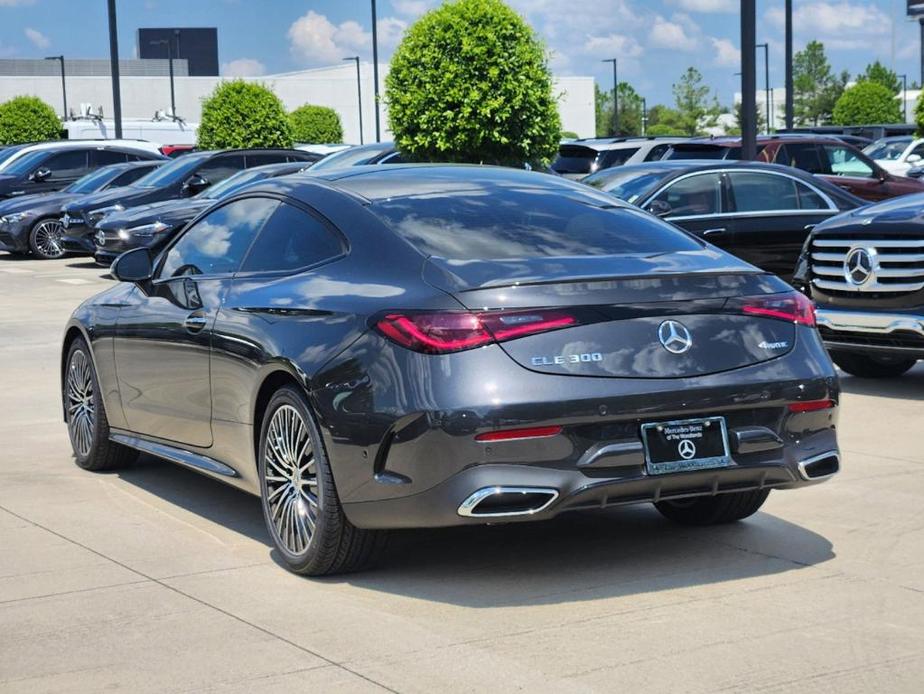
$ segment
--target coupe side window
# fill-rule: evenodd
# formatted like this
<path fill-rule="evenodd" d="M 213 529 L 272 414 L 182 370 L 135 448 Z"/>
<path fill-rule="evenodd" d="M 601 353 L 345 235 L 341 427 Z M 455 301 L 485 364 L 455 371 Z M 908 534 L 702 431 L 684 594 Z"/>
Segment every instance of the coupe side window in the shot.
<path fill-rule="evenodd" d="M 866 177 L 868 178 L 873 176 L 873 170 L 857 153 L 845 147 L 834 145 L 824 145 L 823 150 L 828 159 L 831 172 L 836 175 L 843 176 Z"/>
<path fill-rule="evenodd" d="M 241 270 L 245 272 L 272 271 L 290 271 L 314 265 L 340 255 L 344 249 L 340 239 L 318 219 L 303 210 L 282 202 L 264 226 L 249 252 Z"/>
<path fill-rule="evenodd" d="M 87 172 L 87 150 L 68 150 L 49 157 L 39 168 L 46 168 L 51 171 L 50 179 L 55 180 L 76 178 Z"/>
<path fill-rule="evenodd" d="M 196 173 L 208 180 L 209 184 L 213 185 L 222 181 L 245 168 L 244 154 L 232 154 L 219 156 L 207 162 L 197 169 Z"/>
<path fill-rule="evenodd" d="M 279 203 L 275 199 L 254 197 L 238 200 L 218 208 L 191 226 L 168 251 L 158 273 L 160 280 L 189 275 L 233 273 L 237 270 L 254 238 Z"/>
<path fill-rule="evenodd" d="M 652 202 L 659 201 L 667 203 L 670 207 L 669 217 L 691 216 L 716 214 L 721 212 L 722 181 L 720 173 L 706 173 L 687 177 L 672 184 L 658 195 Z"/>

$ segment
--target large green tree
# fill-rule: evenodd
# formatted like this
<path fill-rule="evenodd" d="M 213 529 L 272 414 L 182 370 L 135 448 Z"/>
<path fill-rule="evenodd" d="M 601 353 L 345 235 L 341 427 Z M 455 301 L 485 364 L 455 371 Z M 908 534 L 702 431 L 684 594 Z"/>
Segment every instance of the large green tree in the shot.
<path fill-rule="evenodd" d="M 794 117 L 799 123 L 817 125 L 830 121 L 835 104 L 843 92 L 849 80 L 849 73 L 844 71 L 839 74 L 834 74 L 825 53 L 824 46 L 820 41 L 810 41 L 803 50 L 796 53 L 793 62 L 793 87 Z"/>
<path fill-rule="evenodd" d="M 630 136 L 636 136 L 641 134 L 642 130 L 643 104 L 642 99 L 631 85 L 626 82 L 620 82 L 618 88 L 619 112 L 619 132 L 615 135 Z M 599 86 L 595 86 L 596 106 L 596 132 L 598 136 L 614 135 L 613 102 L 612 90 L 604 91 Z"/>
<path fill-rule="evenodd" d="M 733 127 L 728 129 L 727 135 L 740 135 L 742 131 L 743 107 L 743 102 L 737 102 L 734 107 L 735 123 Z M 758 134 L 765 131 L 766 121 L 759 107 L 755 110 L 757 123 L 756 130 Z"/>
<path fill-rule="evenodd" d="M 885 66 L 878 59 L 865 68 L 864 72 L 857 76 L 857 82 L 864 81 L 874 82 L 882 85 L 888 89 L 893 95 L 897 95 L 901 91 L 902 83 L 897 74 Z"/>
<path fill-rule="evenodd" d="M 293 139 L 289 119 L 279 98 L 266 86 L 240 80 L 219 83 L 209 97 L 203 102 L 198 137 L 198 146 L 202 149 L 214 149 L 260 147 L 292 147 Z"/>
<path fill-rule="evenodd" d="M 648 126 L 646 129 L 646 135 L 657 136 L 684 135 L 681 124 L 681 117 L 678 111 L 663 104 L 657 104 L 648 109 Z"/>
<path fill-rule="evenodd" d="M 834 106 L 833 113 L 833 123 L 840 125 L 858 125 L 878 123 L 895 123 L 901 121 L 901 111 L 899 103 L 890 89 L 879 82 L 867 81 L 861 81 L 845 90 Z"/>
<path fill-rule="evenodd" d="M 716 124 L 720 109 L 716 98 L 709 99 L 710 88 L 703 83 L 703 76 L 695 67 L 689 67 L 681 76 L 680 80 L 672 86 L 676 109 L 679 120 L 677 126 L 682 133 L 691 136 L 701 133 L 704 128 L 711 127 Z"/>
<path fill-rule="evenodd" d="M 385 94 L 391 128 L 398 150 L 418 160 L 504 164 L 521 166 L 525 163 L 541 164 L 555 156 L 562 130 L 546 50 L 524 19 L 500 0 L 454 0 L 424 14 L 407 32 L 392 58 Z"/>

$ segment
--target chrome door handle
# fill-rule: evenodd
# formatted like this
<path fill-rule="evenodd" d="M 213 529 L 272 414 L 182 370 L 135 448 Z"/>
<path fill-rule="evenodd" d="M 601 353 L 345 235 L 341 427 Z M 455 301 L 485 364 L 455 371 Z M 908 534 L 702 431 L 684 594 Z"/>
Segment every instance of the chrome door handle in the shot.
<path fill-rule="evenodd" d="M 713 229 L 708 229 L 703 232 L 703 237 L 710 236 L 716 236 L 725 234 L 727 230 L 726 228 L 711 228 Z"/>
<path fill-rule="evenodd" d="M 204 313 L 194 312 L 187 316 L 184 322 L 184 326 L 187 331 L 191 333 L 197 333 L 206 327 L 208 321 L 207 317 Z"/>

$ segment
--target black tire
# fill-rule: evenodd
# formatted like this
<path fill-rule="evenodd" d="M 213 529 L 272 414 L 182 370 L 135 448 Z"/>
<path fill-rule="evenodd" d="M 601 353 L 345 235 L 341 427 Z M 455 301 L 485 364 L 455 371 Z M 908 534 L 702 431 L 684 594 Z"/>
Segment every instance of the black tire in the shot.
<path fill-rule="evenodd" d="M 55 259 L 63 257 L 66 253 L 59 241 L 63 231 L 63 227 L 58 219 L 48 217 L 37 220 L 31 227 L 28 238 L 29 249 L 33 256 L 42 259 Z"/>
<path fill-rule="evenodd" d="M 864 378 L 894 378 L 903 375 L 915 365 L 918 360 L 894 357 L 854 354 L 842 352 L 832 352 L 831 357 L 835 364 L 848 374 Z"/>
<path fill-rule="evenodd" d="M 62 395 L 64 402 L 69 436 L 76 464 L 83 469 L 91 471 L 101 471 L 119 468 L 131 463 L 137 458 L 138 451 L 110 441 L 108 422 L 90 351 L 86 343 L 81 337 L 72 343 L 68 352 Z M 78 376 L 78 371 L 82 372 L 85 367 L 87 387 L 78 387 L 76 381 L 84 379 L 83 375 Z"/>
<path fill-rule="evenodd" d="M 654 505 L 666 518 L 681 524 L 702 526 L 729 523 L 744 519 L 756 513 L 768 497 L 769 489 L 752 491 L 725 493 L 714 496 L 693 498 L 659 502 Z"/>
<path fill-rule="evenodd" d="M 260 479 L 262 507 L 267 528 L 274 545 L 288 568 L 298 574 L 316 576 L 354 572 L 367 567 L 378 558 L 384 549 L 388 533 L 380 530 L 363 530 L 352 525 L 343 513 L 322 438 L 303 393 L 295 387 L 285 386 L 278 390 L 267 405 L 260 431 L 258 470 Z M 286 432 L 300 431 L 295 414 L 299 417 L 308 440 L 301 439 L 297 433 L 286 439 Z M 278 445 L 270 448 L 269 439 L 271 430 Z M 287 416 L 291 425 L 285 426 Z M 278 428 L 281 422 L 286 429 Z"/>

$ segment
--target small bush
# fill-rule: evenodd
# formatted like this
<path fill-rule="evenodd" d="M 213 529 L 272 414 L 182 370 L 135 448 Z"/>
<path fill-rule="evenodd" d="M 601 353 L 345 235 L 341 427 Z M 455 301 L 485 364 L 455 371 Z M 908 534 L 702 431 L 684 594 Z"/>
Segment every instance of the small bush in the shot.
<path fill-rule="evenodd" d="M 201 119 L 198 134 L 198 148 L 203 149 L 245 148 L 252 147 L 292 147 L 293 140 L 289 119 L 279 98 L 265 86 L 240 80 L 219 83 L 212 94 L 203 102 Z"/>
<path fill-rule="evenodd" d="M 39 98 L 31 96 L 18 96 L 0 105 L 0 144 L 14 144 L 37 141 L 56 140 L 60 138 L 62 127 L 61 122 L 53 108 Z"/>
<path fill-rule="evenodd" d="M 343 131 L 340 117 L 334 109 L 327 107 L 306 104 L 289 113 L 289 119 L 293 137 L 295 142 L 316 144 L 343 143 Z"/>
<path fill-rule="evenodd" d="M 407 32 L 392 58 L 385 86 L 390 125 L 398 150 L 418 160 L 501 164 L 520 166 L 526 163 L 541 165 L 555 156 L 560 138 L 561 126 L 545 49 L 524 19 L 500 0 L 455 0 L 423 15 Z"/>
<path fill-rule="evenodd" d="M 571 131 L 562 131 L 560 137 L 563 139 L 578 139 L 579 135 L 575 132 Z"/>
<path fill-rule="evenodd" d="M 835 104 L 832 115 L 834 123 L 838 125 L 858 125 L 880 123 L 897 123 L 902 121 L 900 105 L 891 90 L 878 82 L 862 81 L 844 91 Z"/>

